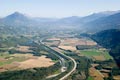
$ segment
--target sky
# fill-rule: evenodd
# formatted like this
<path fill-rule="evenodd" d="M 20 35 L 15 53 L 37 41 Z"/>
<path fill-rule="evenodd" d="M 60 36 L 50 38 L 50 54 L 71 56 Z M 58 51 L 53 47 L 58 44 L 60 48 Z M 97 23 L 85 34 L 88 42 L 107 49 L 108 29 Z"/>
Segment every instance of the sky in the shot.
<path fill-rule="evenodd" d="M 17 11 L 21 13 L 23 13 L 33 17 L 60 17 L 77 16 L 85 16 L 90 14 L 99 12 L 104 11 L 113 11 L 120 10 L 120 0 L 0 0 L 0 17 L 3 17 L 8 15 Z"/>

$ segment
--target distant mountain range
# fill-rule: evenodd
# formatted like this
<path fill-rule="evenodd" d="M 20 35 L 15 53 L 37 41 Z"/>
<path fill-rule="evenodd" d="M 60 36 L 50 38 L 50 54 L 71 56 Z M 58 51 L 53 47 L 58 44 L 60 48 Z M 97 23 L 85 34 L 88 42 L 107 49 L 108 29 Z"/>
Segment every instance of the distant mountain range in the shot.
<path fill-rule="evenodd" d="M 74 16 L 70 17 L 62 18 L 61 19 L 55 18 L 38 18 L 40 17 L 35 18 L 29 17 L 21 13 L 17 12 L 14 13 L 3 18 L 0 18 L 0 30 L 4 30 L 5 27 L 5 31 L 7 28 L 9 29 L 10 28 L 12 30 L 12 29 L 14 30 L 16 29 L 26 31 L 30 29 L 30 30 L 47 29 L 59 30 L 60 29 L 77 29 L 81 30 L 85 32 L 97 32 L 102 30 L 111 29 L 120 29 L 120 11 L 106 11 L 104 12 L 96 13 L 83 17 Z M 8 28 L 8 25 L 9 27 L 9 28 Z"/>
<path fill-rule="evenodd" d="M 92 31 L 97 30 L 95 31 L 99 31 L 109 29 L 120 29 L 120 13 L 115 13 L 117 14 L 108 15 L 110 16 L 102 17 L 97 19 L 84 24 L 84 26 L 85 26 L 87 30 Z M 93 28 L 94 28 L 94 29 L 93 30 Z"/>
<path fill-rule="evenodd" d="M 105 12 L 94 13 L 90 15 L 86 16 L 82 18 L 82 21 L 86 22 L 90 22 L 96 20 L 100 18 L 102 18 L 115 14 L 120 12 L 120 11 L 103 11 Z"/>

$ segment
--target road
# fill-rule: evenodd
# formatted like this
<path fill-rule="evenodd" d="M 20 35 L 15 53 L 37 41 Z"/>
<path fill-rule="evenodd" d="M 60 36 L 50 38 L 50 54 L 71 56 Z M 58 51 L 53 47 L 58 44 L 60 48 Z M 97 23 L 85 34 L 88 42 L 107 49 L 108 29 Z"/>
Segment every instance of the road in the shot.
<path fill-rule="evenodd" d="M 60 52 L 46 45 L 41 41 L 43 40 L 40 40 L 40 44 L 41 43 L 44 45 L 57 52 L 63 56 L 71 60 L 74 64 L 73 67 L 74 65 L 73 69 L 61 78 L 58 80 L 63 80 L 70 76 L 76 69 L 77 65 L 76 61 L 71 57 L 68 56 L 63 53 Z M 60 55 L 52 53 L 55 55 L 58 57 L 59 57 L 61 64 L 62 65 L 61 72 L 65 72 L 67 69 L 66 70 L 67 67 L 65 65 L 65 59 L 60 56 Z"/>
<path fill-rule="evenodd" d="M 67 56 L 67 57 L 73 61 L 74 65 L 73 69 L 68 73 L 59 80 L 64 80 L 65 79 L 73 73 L 76 69 L 77 65 L 76 61 L 72 58 Z"/>
<path fill-rule="evenodd" d="M 57 57 L 58 57 L 60 61 L 59 61 L 61 65 L 61 72 L 65 72 L 67 67 L 65 66 L 66 62 L 66 60 L 59 55 L 54 53 L 51 54 L 53 54 Z M 40 45 L 40 43 L 48 47 L 54 51 L 55 51 L 55 50 L 50 47 L 46 45 L 42 42 L 42 38 L 40 41 L 41 42 L 35 41 L 35 42 Z M 58 51 L 56 51 L 56 52 L 57 52 Z"/>
<path fill-rule="evenodd" d="M 53 53 L 55 55 L 60 59 L 60 63 L 62 67 L 61 68 L 61 72 L 65 72 L 67 69 L 65 68 L 67 68 L 65 64 L 66 64 L 66 60 L 61 56 L 57 54 Z M 59 52 L 48 46 L 44 44 L 44 45 L 48 47 L 54 51 L 58 52 L 59 54 Z"/>
<path fill-rule="evenodd" d="M 73 61 L 74 65 L 73 69 L 68 73 L 58 80 L 63 80 L 66 79 L 69 76 L 76 70 L 77 64 L 76 61 L 73 58 L 66 55 L 65 54 L 57 51 L 59 53 L 62 55 L 70 59 L 70 60 Z M 56 50 L 55 50 L 56 51 Z"/>

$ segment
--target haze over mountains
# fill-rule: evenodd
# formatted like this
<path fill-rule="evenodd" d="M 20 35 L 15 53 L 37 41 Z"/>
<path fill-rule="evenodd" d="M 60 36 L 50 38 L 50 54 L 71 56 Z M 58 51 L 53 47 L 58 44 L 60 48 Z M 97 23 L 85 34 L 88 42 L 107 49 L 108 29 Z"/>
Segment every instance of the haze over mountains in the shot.
<path fill-rule="evenodd" d="M 18 29 L 20 32 L 20 30 L 22 31 L 26 31 L 30 29 L 30 30 L 47 29 L 57 30 L 62 29 L 77 29 L 81 30 L 85 32 L 96 32 L 108 29 L 120 29 L 120 11 L 106 11 L 104 12 L 96 13 L 83 17 L 74 16 L 70 17 L 63 18 L 59 19 L 55 18 L 38 18 L 40 17 L 35 18 L 29 17 L 21 13 L 17 12 L 16 12 L 5 17 L 0 19 L 0 30 L 8 29 L 9 31 L 9 29 L 14 30 Z"/>

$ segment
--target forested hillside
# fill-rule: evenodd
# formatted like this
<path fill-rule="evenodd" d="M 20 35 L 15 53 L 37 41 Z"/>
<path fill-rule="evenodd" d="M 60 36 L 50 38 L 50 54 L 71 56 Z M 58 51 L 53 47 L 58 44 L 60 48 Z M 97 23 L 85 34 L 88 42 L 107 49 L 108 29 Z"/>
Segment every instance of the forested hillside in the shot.
<path fill-rule="evenodd" d="M 93 39 L 100 45 L 110 50 L 110 56 L 111 54 L 117 63 L 120 68 L 120 30 L 114 29 L 110 29 L 112 30 L 105 30 L 95 34 L 91 36 L 92 38 Z"/>

